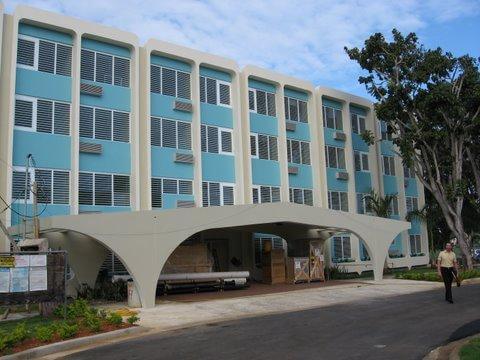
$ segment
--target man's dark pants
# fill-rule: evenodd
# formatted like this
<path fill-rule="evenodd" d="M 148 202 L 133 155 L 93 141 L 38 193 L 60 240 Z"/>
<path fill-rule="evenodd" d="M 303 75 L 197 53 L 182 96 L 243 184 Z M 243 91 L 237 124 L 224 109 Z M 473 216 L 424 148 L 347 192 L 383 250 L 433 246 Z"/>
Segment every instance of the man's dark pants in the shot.
<path fill-rule="evenodd" d="M 441 272 L 445 287 L 445 297 L 446 301 L 452 301 L 452 292 L 453 272 L 455 270 L 451 267 L 441 267 Z"/>

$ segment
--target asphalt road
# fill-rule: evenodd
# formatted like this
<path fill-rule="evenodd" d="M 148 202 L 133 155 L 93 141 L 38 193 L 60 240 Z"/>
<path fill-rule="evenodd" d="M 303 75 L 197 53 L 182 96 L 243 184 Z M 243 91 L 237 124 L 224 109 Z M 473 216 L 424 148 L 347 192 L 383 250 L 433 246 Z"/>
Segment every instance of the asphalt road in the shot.
<path fill-rule="evenodd" d="M 264 359 L 383 359 L 422 359 L 430 350 L 447 342 L 480 332 L 480 285 L 469 285 L 454 289 L 454 305 L 443 301 L 443 294 L 437 290 L 395 297 L 351 303 L 289 313 L 264 316 L 208 325 L 160 334 L 150 335 L 124 342 L 100 347 L 71 355 L 67 359 L 217 359 L 239 359 L 243 360 Z"/>

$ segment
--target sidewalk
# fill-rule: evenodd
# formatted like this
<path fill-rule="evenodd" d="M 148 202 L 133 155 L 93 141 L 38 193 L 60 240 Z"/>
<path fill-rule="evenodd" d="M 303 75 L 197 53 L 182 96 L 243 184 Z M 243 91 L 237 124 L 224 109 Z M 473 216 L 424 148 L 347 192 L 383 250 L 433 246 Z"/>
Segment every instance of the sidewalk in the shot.
<path fill-rule="evenodd" d="M 171 330 L 195 325 L 269 314 L 291 312 L 343 303 L 369 301 L 395 296 L 442 288 L 444 284 L 428 282 L 391 279 L 386 279 L 381 282 L 365 281 L 337 285 L 332 287 L 323 287 L 263 295 L 259 295 L 227 299 L 192 302 L 181 302 L 169 301 L 167 297 L 151 309 L 139 309 L 140 325 L 160 331 Z"/>

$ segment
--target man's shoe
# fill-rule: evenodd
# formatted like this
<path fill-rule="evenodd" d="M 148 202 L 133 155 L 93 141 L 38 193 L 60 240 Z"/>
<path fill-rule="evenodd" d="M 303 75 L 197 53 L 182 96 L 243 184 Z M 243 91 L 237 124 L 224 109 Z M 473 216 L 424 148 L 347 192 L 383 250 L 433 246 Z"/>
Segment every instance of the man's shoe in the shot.
<path fill-rule="evenodd" d="M 452 304 L 453 304 L 453 300 L 447 300 L 447 302 L 451 303 Z"/>

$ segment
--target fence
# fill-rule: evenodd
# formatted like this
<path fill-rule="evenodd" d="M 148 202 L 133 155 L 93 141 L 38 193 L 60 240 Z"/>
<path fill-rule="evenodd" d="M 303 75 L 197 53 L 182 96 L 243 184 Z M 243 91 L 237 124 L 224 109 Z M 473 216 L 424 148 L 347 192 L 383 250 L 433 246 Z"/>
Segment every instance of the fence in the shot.
<path fill-rule="evenodd" d="M 18 252 L 0 253 L 0 305 L 7 305 L 41 303 L 49 302 L 58 303 L 66 303 L 67 264 L 67 251 L 28 252 Z"/>

